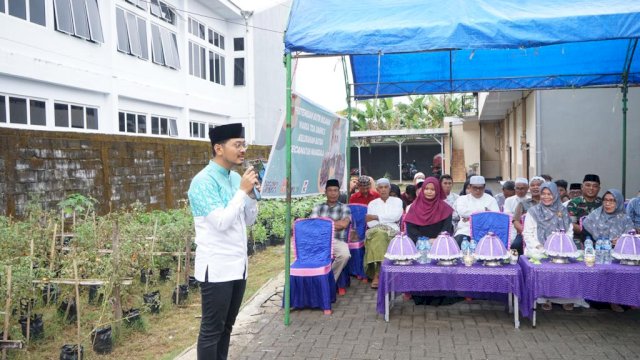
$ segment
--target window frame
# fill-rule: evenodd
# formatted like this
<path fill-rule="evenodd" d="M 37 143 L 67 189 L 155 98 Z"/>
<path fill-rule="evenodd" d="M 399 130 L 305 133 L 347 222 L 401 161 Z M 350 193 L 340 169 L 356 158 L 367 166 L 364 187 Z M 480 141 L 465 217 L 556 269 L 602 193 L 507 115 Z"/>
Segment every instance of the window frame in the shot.
<path fill-rule="evenodd" d="M 193 120 L 192 119 L 189 123 L 190 134 L 190 138 L 201 139 L 206 139 L 207 135 L 207 131 L 209 127 L 209 123 Z M 198 134 L 194 134 L 194 126 L 197 126 L 197 130 Z"/>
<path fill-rule="evenodd" d="M 55 128 L 63 128 L 76 130 L 93 131 L 100 131 L 100 118 L 99 113 L 100 111 L 98 106 L 89 105 L 63 101 L 57 100 L 53 100 L 54 112 L 54 124 L 53 124 Z M 56 107 L 60 105 L 66 106 L 67 120 L 66 126 L 62 126 L 57 124 L 56 113 Z M 73 125 L 73 116 L 72 107 L 80 108 L 82 115 L 82 127 L 78 127 Z M 96 128 L 90 127 L 88 125 L 88 116 L 87 109 L 91 109 L 94 111 L 95 115 Z"/>
<path fill-rule="evenodd" d="M 148 135 L 148 131 L 147 120 L 148 114 L 142 112 L 138 112 L 126 110 L 118 110 L 118 132 L 122 134 Z M 129 119 L 131 116 L 133 120 L 132 128 L 129 127 Z M 123 131 L 122 126 L 121 120 L 124 120 L 124 129 Z M 125 115 L 123 119 L 121 119 L 121 115 Z"/>
<path fill-rule="evenodd" d="M 146 61 L 149 60 L 149 38 L 147 28 L 147 19 L 136 14 L 121 7 L 116 7 L 116 31 L 117 51 Z M 121 47 L 126 44 L 121 44 L 121 35 L 123 35 L 122 41 L 124 41 L 124 34 L 126 36 L 128 50 Z M 119 17 L 119 12 L 125 17 L 120 19 Z M 142 22 L 143 23 L 142 31 L 140 27 Z M 120 29 L 121 26 L 125 27 L 124 29 Z M 122 19 L 125 21 L 121 24 Z"/>
<path fill-rule="evenodd" d="M 34 126 L 38 127 L 47 126 L 47 112 L 46 114 L 47 99 L 37 97 L 25 96 L 16 94 L 4 93 L 0 93 L 0 98 L 3 98 L 4 109 L 0 109 L 1 113 L 0 118 L 4 120 L 0 122 L 4 126 L 16 126 L 20 127 L 29 126 Z M 15 99 L 24 100 L 25 104 L 25 110 L 26 123 L 15 122 L 11 121 L 11 98 Z M 37 124 L 32 122 L 32 107 L 34 102 L 43 103 L 44 107 L 43 111 L 44 119 L 44 124 Z"/>

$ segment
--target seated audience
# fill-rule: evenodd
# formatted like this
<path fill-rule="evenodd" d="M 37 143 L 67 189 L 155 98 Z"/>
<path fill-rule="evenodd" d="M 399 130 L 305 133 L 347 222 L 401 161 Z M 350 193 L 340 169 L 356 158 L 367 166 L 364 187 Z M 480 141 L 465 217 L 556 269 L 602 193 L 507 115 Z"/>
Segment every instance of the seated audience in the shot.
<path fill-rule="evenodd" d="M 571 199 L 582 196 L 581 184 L 579 183 L 571 183 L 569 189 L 569 195 L 570 199 Z"/>
<path fill-rule="evenodd" d="M 369 202 L 379 197 L 379 195 L 377 192 L 371 191 L 371 179 L 367 176 L 360 176 L 358 180 L 358 191 L 352 195 L 349 200 L 349 203 L 354 204 L 359 204 L 368 205 Z"/>
<path fill-rule="evenodd" d="M 573 228 L 570 216 L 566 208 L 561 204 L 557 187 L 553 182 L 545 182 L 540 188 L 540 203 L 532 207 L 528 212 L 525 220 L 523 233 L 523 239 L 526 245 L 525 255 L 530 256 L 540 256 L 544 251 L 544 244 L 547 238 L 555 231 L 559 230 L 564 230 L 569 237 L 573 237 Z M 538 298 L 541 303 L 544 310 L 551 310 L 551 302 L 563 304 L 564 310 L 572 310 L 574 305 L 581 305 L 588 306 L 583 299 Z"/>
<path fill-rule="evenodd" d="M 600 179 L 598 175 L 592 174 L 588 174 L 584 177 L 581 189 L 582 191 L 582 196 L 573 199 L 568 203 L 567 208 L 568 211 L 573 223 L 574 235 L 574 239 L 577 245 L 581 245 L 588 234 L 584 231 L 582 231 L 580 224 L 580 219 L 588 215 L 594 210 L 602 205 L 602 200 L 598 195 L 600 188 Z"/>
<path fill-rule="evenodd" d="M 364 264 L 366 273 L 369 278 L 373 279 L 371 286 L 374 289 L 378 287 L 380 265 L 383 260 L 388 246 L 391 240 L 397 233 L 400 229 L 398 223 L 403 215 L 402 202 L 400 198 L 390 196 L 390 182 L 387 178 L 382 178 L 377 181 L 377 189 L 381 197 L 371 201 L 368 205 L 366 219 L 369 229 L 366 231 Z"/>
<path fill-rule="evenodd" d="M 570 200 L 568 190 L 568 182 L 565 180 L 557 180 L 554 182 L 558 188 L 558 190 L 562 204 L 566 201 Z"/>
<path fill-rule="evenodd" d="M 440 182 L 441 188 L 444 193 L 446 197 L 446 202 L 453 208 L 456 200 L 458 199 L 459 195 L 453 192 L 452 193 L 453 182 L 452 178 L 449 174 L 445 174 L 440 176 Z M 456 229 L 459 218 L 458 214 L 454 210 L 452 216 L 453 228 Z"/>
<path fill-rule="evenodd" d="M 456 231 L 454 236 L 459 246 L 465 236 L 470 237 L 470 217 L 473 213 L 485 211 L 493 211 L 498 212 L 499 210 L 496 200 L 490 195 L 485 193 L 485 180 L 483 176 L 474 175 L 469 180 L 470 194 L 460 196 L 454 205 L 454 209 L 460 217 Z"/>
<path fill-rule="evenodd" d="M 502 184 L 502 192 L 495 195 L 494 197 L 496 200 L 500 211 L 503 211 L 504 204 L 506 199 L 514 195 L 515 195 L 515 182 L 510 180 L 506 181 Z"/>
<path fill-rule="evenodd" d="M 388 196 L 399 198 L 401 199 L 401 196 L 402 194 L 399 186 L 395 184 L 391 184 L 390 187 L 390 195 Z"/>
<path fill-rule="evenodd" d="M 425 179 L 426 178 L 425 174 L 421 172 L 417 172 L 414 176 L 413 183 L 417 188 L 418 184 L 418 183 L 422 183 Z"/>
<path fill-rule="evenodd" d="M 413 202 L 416 198 L 416 186 L 414 185 L 407 185 L 403 194 L 402 192 L 401 198 L 403 201 L 403 208 L 406 210 L 409 205 L 413 203 Z"/>
<path fill-rule="evenodd" d="M 338 180 L 334 179 L 327 180 L 325 188 L 326 203 L 320 204 L 314 207 L 310 216 L 311 218 L 320 217 L 327 217 L 333 220 L 334 226 L 334 237 L 332 243 L 334 258 L 332 265 L 332 270 L 336 281 L 350 258 L 349 248 L 347 242 L 347 231 L 351 218 L 351 212 L 348 206 L 338 201 L 340 185 Z M 341 290 L 342 295 L 345 290 Z"/>
<path fill-rule="evenodd" d="M 633 223 L 637 233 L 640 233 L 640 192 L 638 192 L 637 197 L 631 200 L 628 204 L 626 210 L 628 215 L 631 219 Z"/>
<path fill-rule="evenodd" d="M 503 212 L 512 215 L 511 234 L 511 247 L 517 250 L 522 255 L 522 227 L 521 218 L 515 216 L 516 209 L 520 202 L 528 199 L 529 181 L 525 178 L 516 178 L 515 182 L 515 195 L 506 199 L 503 208 Z M 515 227 L 517 223 L 518 227 Z"/>
<path fill-rule="evenodd" d="M 429 176 L 425 181 L 417 196 L 412 206 L 408 209 L 404 220 L 407 234 L 415 243 L 421 235 L 432 239 L 436 238 L 440 232 L 445 231 L 452 233 L 453 229 L 451 218 L 454 210 L 446 203 L 444 194 L 441 189 L 438 179 Z"/>

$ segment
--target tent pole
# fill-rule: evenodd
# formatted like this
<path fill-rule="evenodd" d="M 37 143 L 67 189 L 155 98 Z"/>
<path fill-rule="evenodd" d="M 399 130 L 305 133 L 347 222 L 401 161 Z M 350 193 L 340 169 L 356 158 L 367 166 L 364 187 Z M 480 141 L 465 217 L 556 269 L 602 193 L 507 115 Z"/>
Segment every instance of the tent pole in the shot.
<path fill-rule="evenodd" d="M 349 201 L 350 185 L 349 178 L 350 180 L 351 158 L 351 133 L 352 123 L 351 114 L 352 116 L 351 98 L 350 85 L 348 81 L 348 75 L 345 57 L 342 55 L 342 61 L 344 76 L 346 93 L 347 109 L 348 132 L 347 135 L 346 162 L 346 175 L 347 182 L 346 186 L 347 196 L 347 204 Z M 341 181 L 343 179 L 338 179 Z M 359 163 L 360 165 L 360 158 Z"/>
<path fill-rule="evenodd" d="M 621 188 L 623 196 L 626 196 L 626 182 L 627 138 L 627 114 L 628 106 L 627 108 L 628 96 L 628 75 L 638 41 L 638 38 L 631 40 L 628 46 L 622 77 L 622 119 L 622 186 Z"/>
<path fill-rule="evenodd" d="M 287 185 L 286 190 L 286 229 L 289 230 L 285 232 L 285 276 L 284 299 L 285 306 L 284 325 L 287 326 L 290 324 L 290 261 L 291 239 L 291 158 L 291 105 L 292 94 L 291 87 L 292 83 L 291 62 L 291 54 L 287 52 L 285 56 L 286 76 L 286 162 L 285 166 L 286 174 L 286 181 Z"/>

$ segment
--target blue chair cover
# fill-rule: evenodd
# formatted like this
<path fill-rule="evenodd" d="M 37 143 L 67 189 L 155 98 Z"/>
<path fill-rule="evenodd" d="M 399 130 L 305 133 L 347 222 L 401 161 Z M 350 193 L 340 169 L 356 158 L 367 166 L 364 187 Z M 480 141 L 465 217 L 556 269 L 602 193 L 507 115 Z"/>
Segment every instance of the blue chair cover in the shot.
<path fill-rule="evenodd" d="M 352 221 L 351 225 L 356 231 L 361 242 L 364 242 L 367 227 L 366 222 L 367 206 L 360 204 L 349 204 L 352 216 Z M 361 279 L 366 279 L 366 274 L 364 268 L 364 261 L 365 249 L 363 246 L 358 248 L 350 248 L 350 253 L 351 257 L 346 267 L 348 270 L 350 276 L 355 276 Z M 337 287 L 342 287 L 339 283 Z"/>
<path fill-rule="evenodd" d="M 367 206 L 360 204 L 349 204 L 350 212 L 351 210 L 352 225 L 355 229 L 361 241 L 365 241 L 365 235 L 367 226 L 366 222 Z"/>
<path fill-rule="evenodd" d="M 478 241 L 490 231 L 497 235 L 508 250 L 510 247 L 511 215 L 498 212 L 479 212 L 471 215 L 471 237 Z"/>
<path fill-rule="evenodd" d="M 290 268 L 301 270 L 313 269 L 316 275 L 290 275 L 290 288 L 291 292 L 290 303 L 292 308 L 319 308 L 323 310 L 331 310 L 331 303 L 336 301 L 336 287 L 333 273 L 331 271 L 332 256 L 331 251 L 331 244 L 333 237 L 333 222 L 328 218 L 298 219 L 294 224 L 295 251 L 296 259 Z M 317 270 L 328 266 L 328 272 L 320 275 Z"/>

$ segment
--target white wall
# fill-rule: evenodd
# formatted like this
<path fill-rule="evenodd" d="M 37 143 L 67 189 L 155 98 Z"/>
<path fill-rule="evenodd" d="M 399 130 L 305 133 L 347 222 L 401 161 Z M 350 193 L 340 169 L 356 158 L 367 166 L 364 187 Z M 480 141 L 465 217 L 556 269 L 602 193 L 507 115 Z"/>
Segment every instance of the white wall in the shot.
<path fill-rule="evenodd" d="M 620 89 L 579 89 L 577 90 L 556 90 L 540 91 L 541 127 L 541 136 L 540 140 L 542 164 L 539 164 L 539 171 L 552 175 L 556 179 L 564 179 L 570 182 L 582 182 L 583 176 L 588 173 L 598 174 L 602 182 L 602 193 L 609 188 L 621 189 L 622 177 L 622 127 L 621 94 Z M 640 131 L 640 89 L 630 88 L 629 93 L 627 120 L 627 197 L 633 197 L 640 188 L 640 143 L 637 138 Z"/>
<path fill-rule="evenodd" d="M 255 143 L 255 121 L 275 118 L 271 113 L 281 113 L 284 103 L 284 84 L 280 85 L 274 79 L 260 80 L 260 101 L 264 101 L 256 112 L 254 73 L 285 79 L 272 70 L 281 68 L 281 50 L 273 45 L 279 43 L 282 48 L 282 34 L 271 32 L 259 32 L 247 27 L 239 9 L 226 0 L 167 0 L 178 9 L 176 26 L 158 19 L 147 10 L 139 9 L 123 0 L 99 0 L 104 43 L 96 44 L 55 30 L 53 1 L 46 1 L 46 28 L 0 12 L 0 93 L 47 100 L 47 128 L 6 123 L 2 126 L 49 130 L 62 130 L 54 125 L 53 102 L 57 100 L 99 108 L 99 132 L 123 134 L 118 131 L 118 111 L 122 110 L 173 117 L 177 119 L 180 138 L 189 139 L 189 120 L 195 120 L 215 124 L 242 121 L 247 128 L 247 142 Z M 225 50 L 216 50 L 225 56 L 225 86 L 189 75 L 188 41 L 195 38 L 187 32 L 189 15 L 225 36 Z M 116 6 L 146 18 L 149 60 L 144 60 L 117 51 Z M 151 38 L 150 23 L 159 24 L 176 33 L 179 51 L 181 69 L 175 70 L 151 62 Z M 233 86 L 234 56 L 245 55 L 245 86 Z M 245 52 L 237 54 L 233 50 L 233 37 L 246 37 Z M 262 22 L 275 21 L 266 27 L 278 27 L 281 32 L 287 19 L 276 21 L 267 16 Z M 260 143 L 270 143 L 273 137 L 261 134 Z M 260 61 L 252 62 L 251 56 L 259 56 Z M 249 18 L 247 24 L 251 27 L 253 19 Z M 69 131 L 87 131 L 68 128 Z M 275 6 L 285 11 L 285 7 Z"/>

